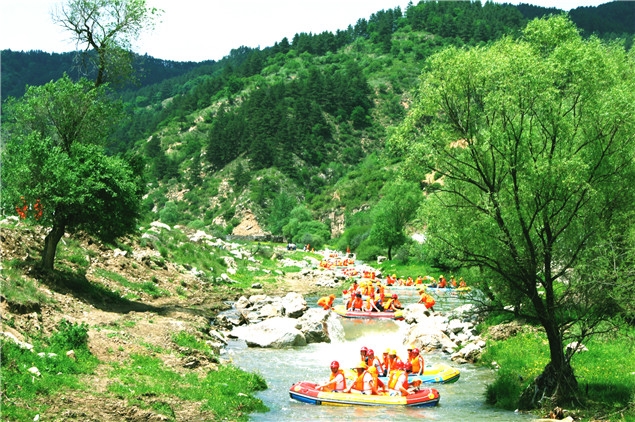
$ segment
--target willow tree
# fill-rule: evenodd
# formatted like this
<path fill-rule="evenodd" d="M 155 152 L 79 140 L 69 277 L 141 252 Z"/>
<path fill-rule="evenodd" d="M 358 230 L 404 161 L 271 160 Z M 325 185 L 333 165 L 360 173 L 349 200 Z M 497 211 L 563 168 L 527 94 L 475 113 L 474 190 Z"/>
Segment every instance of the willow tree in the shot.
<path fill-rule="evenodd" d="M 159 17 L 162 11 L 156 8 L 147 7 L 146 0 L 68 0 L 63 4 L 57 7 L 52 14 L 54 22 L 70 32 L 78 48 L 82 49 L 84 53 L 83 58 L 94 66 L 96 73 L 95 85 L 99 86 L 106 82 L 124 82 L 132 76 L 132 42 L 138 38 L 142 31 L 153 27 L 155 18 Z"/>
<path fill-rule="evenodd" d="M 574 25 L 564 15 L 530 22 L 519 39 L 504 38 L 488 46 L 469 49 L 449 48 L 429 58 L 424 68 L 417 100 L 393 139 L 393 145 L 408 152 L 408 169 L 420 168 L 438 181 L 424 204 L 427 221 L 429 246 L 467 265 L 482 268 L 483 288 L 489 294 L 490 304 L 502 310 L 514 307 L 518 315 L 541 324 L 548 340 L 550 361 L 523 396 L 519 407 L 535 407 L 543 397 L 563 404 L 577 396 L 577 382 L 564 341 L 583 339 L 604 328 L 606 319 L 616 310 L 616 297 L 612 292 L 619 279 L 599 279 L 595 276 L 616 277 L 607 266 L 617 264 L 609 259 L 599 259 L 608 243 L 625 246 L 624 233 L 629 233 L 635 206 L 635 55 L 616 44 L 607 45 L 596 39 L 583 40 Z"/>

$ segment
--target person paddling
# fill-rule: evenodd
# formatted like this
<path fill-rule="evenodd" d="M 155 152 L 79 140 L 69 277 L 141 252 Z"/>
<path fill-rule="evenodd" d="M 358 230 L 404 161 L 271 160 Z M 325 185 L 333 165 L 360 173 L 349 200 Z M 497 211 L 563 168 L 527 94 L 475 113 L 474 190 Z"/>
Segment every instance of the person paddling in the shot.
<path fill-rule="evenodd" d="M 326 391 L 343 392 L 346 388 L 346 379 L 343 371 L 339 367 L 339 361 L 333 361 L 330 365 L 331 373 L 329 381 L 316 387 L 319 390 Z"/>

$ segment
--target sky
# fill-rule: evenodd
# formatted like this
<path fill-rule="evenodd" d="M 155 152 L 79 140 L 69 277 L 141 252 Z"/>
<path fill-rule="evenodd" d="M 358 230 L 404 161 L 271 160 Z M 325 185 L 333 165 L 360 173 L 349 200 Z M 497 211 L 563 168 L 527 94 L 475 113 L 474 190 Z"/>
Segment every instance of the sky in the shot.
<path fill-rule="evenodd" d="M 368 19 L 374 12 L 400 7 L 404 12 L 410 0 L 147 0 L 147 5 L 164 10 L 153 31 L 144 33 L 133 45 L 133 51 L 166 60 L 187 61 L 219 60 L 228 55 L 231 50 L 243 46 L 260 49 L 271 46 L 287 37 L 290 42 L 296 33 L 320 33 L 324 31 L 334 32 L 355 24 L 359 18 Z M 51 18 L 51 12 L 62 0 L 0 0 L 0 50 L 26 51 L 33 50 L 61 53 L 75 50 L 75 44 L 69 40 L 69 34 L 54 24 Z M 581 6 L 595 6 L 606 3 L 611 0 L 497 0 L 511 4 L 526 3 L 568 10 Z"/>

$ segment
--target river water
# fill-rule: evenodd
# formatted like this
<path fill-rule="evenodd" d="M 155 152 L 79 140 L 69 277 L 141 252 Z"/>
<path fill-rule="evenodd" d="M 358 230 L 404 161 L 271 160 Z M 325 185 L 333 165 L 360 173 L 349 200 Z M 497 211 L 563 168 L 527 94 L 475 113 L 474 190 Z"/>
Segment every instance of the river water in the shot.
<path fill-rule="evenodd" d="M 378 421 L 387 422 L 420 419 L 439 421 L 514 421 L 521 422 L 535 420 L 533 416 L 495 409 L 484 404 L 484 393 L 487 384 L 494 380 L 493 370 L 472 365 L 457 365 L 450 361 L 448 355 L 441 352 L 425 353 L 424 358 L 427 364 L 442 362 L 456 367 L 461 371 L 460 380 L 451 384 L 430 384 L 439 390 L 441 398 L 438 406 L 429 408 L 354 406 L 323 406 L 307 404 L 292 400 L 289 396 L 289 386 L 300 380 L 323 382 L 329 379 L 331 361 L 337 360 L 342 368 L 350 368 L 360 361 L 359 349 L 363 346 L 373 349 L 379 355 L 388 347 L 396 349 L 400 357 L 406 357 L 406 346 L 402 344 L 407 324 L 402 321 L 347 319 L 337 316 L 333 313 L 329 320 L 329 327 L 332 339 L 332 343 L 315 343 L 302 347 L 282 349 L 247 348 L 244 341 L 233 340 L 227 345 L 225 358 L 231 359 L 235 365 L 247 371 L 261 373 L 268 385 L 268 389 L 256 395 L 271 409 L 266 413 L 251 414 L 252 421 Z M 461 304 L 461 299 L 449 296 L 438 298 L 435 310 L 448 310 Z M 411 303 L 406 294 L 399 294 L 404 304 Z M 314 304 L 317 299 L 307 297 L 307 303 Z"/>

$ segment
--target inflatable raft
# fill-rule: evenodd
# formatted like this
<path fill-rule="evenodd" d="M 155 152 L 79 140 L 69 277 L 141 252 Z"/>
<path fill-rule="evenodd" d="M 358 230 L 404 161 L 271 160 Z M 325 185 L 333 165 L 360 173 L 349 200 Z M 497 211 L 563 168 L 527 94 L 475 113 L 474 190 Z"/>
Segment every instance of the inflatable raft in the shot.
<path fill-rule="evenodd" d="M 390 312 L 387 311 L 383 312 L 354 311 L 347 311 L 344 305 L 337 305 L 332 308 L 334 312 L 341 316 L 346 318 L 383 319 L 387 319 L 402 320 L 403 316 L 402 311 Z"/>
<path fill-rule="evenodd" d="M 433 365 L 426 365 L 422 375 L 409 374 L 409 383 L 417 379 L 421 380 L 424 383 L 440 383 L 447 384 L 456 382 L 460 376 L 460 370 L 443 363 L 438 363 Z M 380 377 L 381 381 L 387 382 L 387 377 Z"/>
<path fill-rule="evenodd" d="M 423 388 L 417 392 L 407 396 L 373 395 L 368 395 L 351 393 L 331 392 L 325 392 L 316 389 L 317 384 L 312 382 L 302 381 L 291 386 L 289 393 L 291 398 L 302 402 L 317 405 L 336 405 L 340 406 L 345 405 L 380 406 L 398 406 L 421 407 L 436 406 L 440 398 L 439 392 L 433 388 Z"/>
<path fill-rule="evenodd" d="M 409 374 L 409 382 L 411 385 L 413 381 L 417 379 L 421 380 L 423 384 L 438 383 L 447 384 L 456 382 L 460 377 L 460 370 L 443 363 L 437 363 L 432 365 L 427 365 L 426 364 L 423 375 Z M 354 369 L 344 371 L 346 377 L 348 382 L 352 382 L 357 376 L 357 375 Z M 388 380 L 388 377 L 380 377 L 378 378 L 386 384 Z"/>

